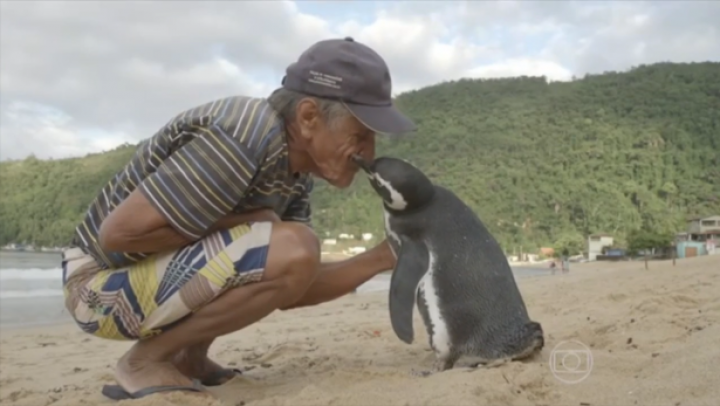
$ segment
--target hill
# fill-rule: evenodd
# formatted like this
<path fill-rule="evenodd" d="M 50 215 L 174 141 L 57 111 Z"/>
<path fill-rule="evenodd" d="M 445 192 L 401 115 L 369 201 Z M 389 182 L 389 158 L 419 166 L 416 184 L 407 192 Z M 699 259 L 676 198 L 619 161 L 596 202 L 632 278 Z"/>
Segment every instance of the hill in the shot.
<path fill-rule="evenodd" d="M 547 82 L 545 78 L 479 79 L 448 82 L 399 95 L 397 105 L 417 122 L 420 129 L 416 135 L 379 141 L 378 155 L 402 156 L 420 167 L 436 182 L 452 189 L 476 211 L 507 250 L 526 248 L 571 241 L 579 244 L 588 233 L 607 232 L 622 238 L 629 230 L 643 228 L 667 232 L 683 229 L 686 215 L 720 213 L 720 63 L 671 64 L 665 63 L 634 68 L 629 71 L 592 75 L 570 82 Z M 131 145 L 81 158 L 46 161 L 33 158 L 0 164 L 0 245 L 12 242 L 33 242 L 39 245 L 66 245 L 88 202 L 135 151 Z M 382 232 L 381 204 L 361 175 L 348 190 L 336 191 L 319 181 L 313 197 L 315 226 L 320 232 L 335 233 Z"/>

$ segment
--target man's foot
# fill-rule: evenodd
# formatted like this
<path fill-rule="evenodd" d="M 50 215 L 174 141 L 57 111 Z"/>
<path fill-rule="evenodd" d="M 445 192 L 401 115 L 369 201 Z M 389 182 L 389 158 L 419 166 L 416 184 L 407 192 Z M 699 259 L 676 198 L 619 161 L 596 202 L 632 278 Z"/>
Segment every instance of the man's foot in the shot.
<path fill-rule="evenodd" d="M 184 350 L 175 356 L 173 363 L 179 372 L 191 379 L 197 379 L 207 386 L 216 386 L 224 384 L 233 378 L 239 372 L 235 370 L 224 368 L 207 357 L 205 352 Z"/>
<path fill-rule="evenodd" d="M 140 393 L 151 388 L 163 388 L 174 387 L 174 390 L 183 390 L 183 388 L 193 388 L 197 386 L 191 379 L 184 375 L 170 362 L 155 361 L 139 354 L 133 348 L 129 351 L 118 361 L 115 372 L 115 378 L 122 389 L 128 394 Z M 120 391 L 117 387 L 115 392 Z"/>

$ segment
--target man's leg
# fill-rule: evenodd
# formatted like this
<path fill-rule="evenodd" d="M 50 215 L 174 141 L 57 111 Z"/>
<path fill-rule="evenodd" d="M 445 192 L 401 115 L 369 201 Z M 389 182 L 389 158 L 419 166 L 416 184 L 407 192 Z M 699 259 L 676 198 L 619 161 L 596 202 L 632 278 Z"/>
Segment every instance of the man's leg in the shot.
<path fill-rule="evenodd" d="M 220 365 L 209 358 L 208 353 L 210 347 L 215 340 L 210 338 L 210 340 L 185 348 L 174 356 L 173 363 L 182 374 L 190 378 L 204 381 L 212 376 L 216 386 L 222 384 L 232 379 L 235 375 L 234 370 L 225 368 Z M 221 374 L 226 370 L 228 374 Z M 218 372 L 221 376 L 217 376 Z"/>
<path fill-rule="evenodd" d="M 303 225 L 295 223 L 275 223 L 272 230 L 265 270 L 261 281 L 229 290 L 197 311 L 181 323 L 160 335 L 137 342 L 118 362 L 116 372 L 117 381 L 128 393 L 152 386 L 175 385 L 191 385 L 190 379 L 178 370 L 173 362 L 178 354 L 185 349 L 206 347 L 215 338 L 241 329 L 265 317 L 278 308 L 291 305 L 301 298 L 316 277 L 320 260 L 320 252 L 318 240 L 313 231 Z"/>
<path fill-rule="evenodd" d="M 336 299 L 346 294 L 357 291 L 358 287 L 372 278 L 379 273 L 393 268 L 395 258 L 388 244 L 381 244 L 361 254 L 341 261 L 322 263 L 317 277 L 299 301 L 289 305 L 282 306 L 279 310 L 288 310 L 306 306 L 310 306 Z M 211 377 L 215 385 L 221 384 L 233 378 L 235 374 L 232 370 L 224 368 L 207 358 L 207 352 L 212 342 L 204 342 L 183 350 L 176 358 L 175 364 L 186 376 L 202 380 L 207 380 Z"/>

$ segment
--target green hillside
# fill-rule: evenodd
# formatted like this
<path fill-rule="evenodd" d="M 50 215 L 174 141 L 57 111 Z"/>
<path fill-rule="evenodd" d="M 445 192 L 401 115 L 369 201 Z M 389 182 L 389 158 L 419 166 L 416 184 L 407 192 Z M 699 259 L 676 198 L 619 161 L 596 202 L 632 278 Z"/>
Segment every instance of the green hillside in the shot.
<path fill-rule="evenodd" d="M 472 206 L 508 251 L 520 246 L 527 249 L 564 241 L 578 241 L 591 232 L 608 232 L 622 239 L 627 231 L 642 227 L 664 232 L 682 230 L 687 215 L 720 213 L 720 63 L 674 64 L 665 63 L 635 68 L 628 72 L 594 75 L 566 83 L 547 83 L 544 78 L 520 78 L 493 80 L 463 80 L 445 83 L 400 95 L 397 101 L 401 108 L 417 121 L 420 129 L 416 135 L 379 142 L 378 154 L 400 156 L 416 164 L 440 184 L 450 188 Z M 126 146 L 109 152 L 75 159 L 44 161 L 32 158 L 0 164 L 0 245 L 12 242 L 33 242 L 39 245 L 62 245 L 68 242 L 73 228 L 91 199 L 132 154 L 134 148 Z M 381 204 L 364 177 L 360 175 L 350 189 L 338 192 L 319 182 L 313 197 L 315 225 L 320 232 L 341 233 L 382 232 Z"/>

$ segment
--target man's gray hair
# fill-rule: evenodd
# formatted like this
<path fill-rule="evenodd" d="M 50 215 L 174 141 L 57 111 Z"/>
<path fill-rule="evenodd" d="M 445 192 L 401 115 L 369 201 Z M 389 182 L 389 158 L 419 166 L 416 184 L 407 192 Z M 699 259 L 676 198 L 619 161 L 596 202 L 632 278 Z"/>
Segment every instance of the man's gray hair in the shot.
<path fill-rule="evenodd" d="M 303 99 L 309 97 L 317 101 L 321 113 L 330 127 L 334 126 L 347 116 L 352 114 L 341 102 L 310 96 L 291 90 L 283 88 L 279 88 L 272 93 L 268 98 L 268 102 L 278 113 L 285 121 L 290 122 L 294 120 L 298 103 Z"/>

